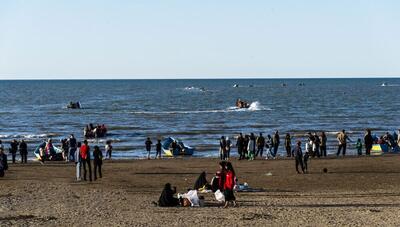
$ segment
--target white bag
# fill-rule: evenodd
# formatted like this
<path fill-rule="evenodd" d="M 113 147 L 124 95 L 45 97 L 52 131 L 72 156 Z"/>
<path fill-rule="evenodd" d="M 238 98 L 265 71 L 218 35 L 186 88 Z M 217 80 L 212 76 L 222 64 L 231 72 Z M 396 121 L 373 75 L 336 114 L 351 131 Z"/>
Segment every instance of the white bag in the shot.
<path fill-rule="evenodd" d="M 215 193 L 215 197 L 218 202 L 225 202 L 225 198 L 223 193 L 219 190 L 218 189 Z"/>

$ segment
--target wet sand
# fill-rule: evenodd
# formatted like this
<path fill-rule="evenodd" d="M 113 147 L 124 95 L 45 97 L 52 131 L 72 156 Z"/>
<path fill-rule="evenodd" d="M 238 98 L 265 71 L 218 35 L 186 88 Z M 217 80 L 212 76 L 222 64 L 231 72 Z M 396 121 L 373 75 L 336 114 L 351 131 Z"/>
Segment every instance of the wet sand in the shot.
<path fill-rule="evenodd" d="M 197 158 L 181 159 L 114 161 L 105 161 L 103 168 L 103 178 L 95 182 L 75 182 L 75 165 L 62 163 L 47 163 L 43 165 L 33 162 L 26 165 L 10 164 L 10 169 L 4 178 L 0 178 L 0 226 L 13 225 L 80 226 L 84 225 L 99 226 L 162 226 L 269 226 L 296 226 L 300 225 L 313 226 L 349 225 L 362 226 L 369 225 L 396 226 L 400 225 L 400 155 L 388 155 L 380 157 L 312 159 L 309 164 L 309 174 L 297 174 L 294 169 L 294 160 L 268 160 L 242 161 L 232 160 L 240 182 L 247 182 L 252 188 L 263 188 L 264 192 L 235 193 L 240 207 L 224 209 L 214 200 L 212 194 L 205 194 L 207 207 L 195 208 L 164 208 L 156 207 L 150 203 L 157 200 L 165 183 L 169 182 L 183 192 L 188 188 L 193 187 L 194 182 L 202 170 L 207 171 L 209 181 L 218 168 L 218 160 Z M 327 168 L 329 173 L 323 173 L 322 168 Z"/>

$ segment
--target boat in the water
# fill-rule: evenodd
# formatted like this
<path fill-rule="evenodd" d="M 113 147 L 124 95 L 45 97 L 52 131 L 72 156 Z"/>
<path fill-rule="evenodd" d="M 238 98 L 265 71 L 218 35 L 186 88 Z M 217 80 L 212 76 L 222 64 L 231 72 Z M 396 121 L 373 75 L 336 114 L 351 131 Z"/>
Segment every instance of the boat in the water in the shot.
<path fill-rule="evenodd" d="M 234 88 L 238 88 L 240 86 L 238 84 L 234 84 L 233 86 Z"/>
<path fill-rule="evenodd" d="M 45 158 L 46 161 L 59 161 L 63 160 L 62 154 L 62 150 L 61 149 L 54 146 L 52 148 L 47 154 L 46 151 L 46 142 L 42 142 L 34 151 L 34 153 L 35 157 L 39 160 L 42 160 L 41 153 L 42 152 L 44 153 L 42 154 Z"/>
<path fill-rule="evenodd" d="M 72 109 L 81 109 L 82 108 L 80 102 L 70 102 L 67 106 L 67 108 Z"/>
<path fill-rule="evenodd" d="M 388 83 L 386 82 L 384 82 L 380 85 L 383 86 L 388 86 Z"/>
<path fill-rule="evenodd" d="M 250 106 L 251 105 L 247 102 L 240 99 L 237 99 L 236 103 L 236 107 L 241 108 L 249 108 Z"/>
<path fill-rule="evenodd" d="M 162 144 L 162 149 L 164 153 L 164 156 L 168 157 L 181 156 L 188 156 L 193 155 L 195 149 L 185 144 L 181 141 L 175 139 L 171 137 L 167 137 L 169 138 L 164 139 L 161 144 Z"/>

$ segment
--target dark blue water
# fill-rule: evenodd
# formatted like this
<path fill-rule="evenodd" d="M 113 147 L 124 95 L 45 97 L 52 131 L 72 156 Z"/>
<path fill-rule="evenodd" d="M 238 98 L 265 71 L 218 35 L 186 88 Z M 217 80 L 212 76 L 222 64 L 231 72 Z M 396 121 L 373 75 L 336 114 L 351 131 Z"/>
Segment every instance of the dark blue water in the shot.
<path fill-rule="evenodd" d="M 301 139 L 309 131 L 327 131 L 331 146 L 335 145 L 334 138 L 335 133 L 343 128 L 349 131 L 351 138 L 356 139 L 363 136 L 364 129 L 369 127 L 378 135 L 387 131 L 392 132 L 400 127 L 400 115 L 398 98 L 400 79 L 307 79 L 285 80 L 277 79 L 271 80 L 135 80 L 85 81 L 0 81 L 0 139 L 7 143 L 12 139 L 26 139 L 31 149 L 48 137 L 58 140 L 73 133 L 82 140 L 83 128 L 87 123 L 107 124 L 110 134 L 107 138 L 92 142 L 102 145 L 106 139 L 114 140 L 115 155 L 121 158 L 141 157 L 145 155 L 143 147 L 146 136 L 154 139 L 170 136 L 177 137 L 197 149 L 196 156 L 216 155 L 218 151 L 218 138 L 222 135 L 233 137 L 239 132 L 272 134 L 277 129 L 282 134 L 288 132 Z M 237 97 L 253 103 L 249 110 L 240 110 L 233 107 Z M 66 104 L 70 101 L 80 101 L 85 109 L 78 110 L 65 109 Z M 387 82 L 389 86 L 381 86 L 382 82 Z M 233 84 L 239 84 L 240 88 L 234 88 Z M 303 81 L 306 86 L 298 86 Z M 283 88 L 282 83 L 288 84 Z"/>

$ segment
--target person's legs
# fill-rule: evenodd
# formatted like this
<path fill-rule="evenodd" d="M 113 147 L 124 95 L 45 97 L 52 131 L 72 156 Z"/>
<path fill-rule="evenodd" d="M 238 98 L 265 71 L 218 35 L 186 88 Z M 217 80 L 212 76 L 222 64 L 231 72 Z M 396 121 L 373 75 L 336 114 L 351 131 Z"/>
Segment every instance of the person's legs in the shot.
<path fill-rule="evenodd" d="M 347 144 L 344 144 L 343 147 L 343 156 L 345 156 L 346 152 L 346 150 Z"/>
<path fill-rule="evenodd" d="M 99 177 L 102 178 L 102 171 L 101 166 L 102 168 L 102 163 L 100 163 L 98 167 L 99 171 Z"/>
<path fill-rule="evenodd" d="M 339 144 L 337 154 L 337 156 L 339 156 L 342 148 L 342 144 Z"/>
<path fill-rule="evenodd" d="M 150 159 L 150 149 L 147 149 L 147 158 Z"/>
<path fill-rule="evenodd" d="M 264 146 L 260 146 L 260 157 L 263 157 L 263 154 Z M 236 203 L 235 200 L 234 203 Z"/>
<path fill-rule="evenodd" d="M 299 158 L 296 157 L 295 162 L 295 166 L 297 173 L 300 173 L 298 169 L 299 162 Z"/>
<path fill-rule="evenodd" d="M 84 172 L 83 177 L 84 175 L 84 181 L 88 180 L 87 179 L 87 168 L 86 170 L 87 161 L 84 159 L 82 159 L 82 162 L 81 162 L 83 166 L 83 170 Z"/>
<path fill-rule="evenodd" d="M 308 172 L 308 164 L 307 164 L 309 156 L 307 154 L 304 156 L 304 160 L 303 167 L 304 165 L 303 171 Z"/>
<path fill-rule="evenodd" d="M 279 145 L 274 145 L 274 157 L 276 157 L 278 150 Z"/>
<path fill-rule="evenodd" d="M 27 153 L 25 151 L 24 156 L 24 162 L 27 163 Z"/>
<path fill-rule="evenodd" d="M 80 163 L 78 163 L 80 162 L 76 163 L 76 180 L 79 181 L 80 179 Z"/>
<path fill-rule="evenodd" d="M 366 155 L 370 155 L 370 152 L 372 147 L 368 146 L 367 148 L 366 146 Z"/>
<path fill-rule="evenodd" d="M 98 165 L 96 161 L 94 161 L 94 181 L 98 180 L 97 179 L 97 171 Z"/>
<path fill-rule="evenodd" d="M 15 163 L 16 159 L 16 153 L 12 153 L 12 163 Z"/>
<path fill-rule="evenodd" d="M 92 181 L 92 172 L 90 160 L 87 160 L 89 175 L 89 180 Z"/>

